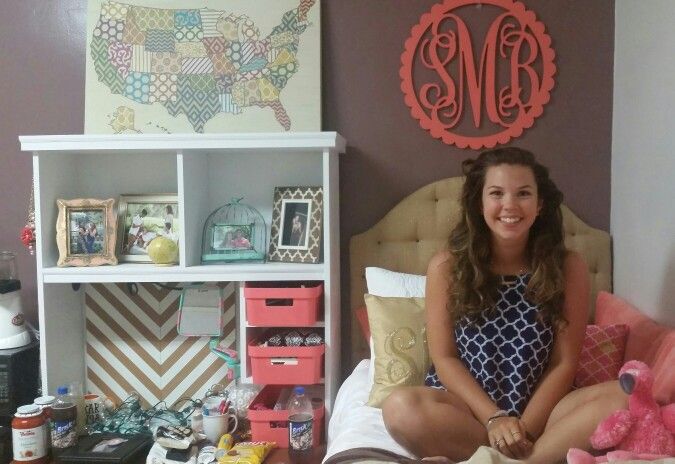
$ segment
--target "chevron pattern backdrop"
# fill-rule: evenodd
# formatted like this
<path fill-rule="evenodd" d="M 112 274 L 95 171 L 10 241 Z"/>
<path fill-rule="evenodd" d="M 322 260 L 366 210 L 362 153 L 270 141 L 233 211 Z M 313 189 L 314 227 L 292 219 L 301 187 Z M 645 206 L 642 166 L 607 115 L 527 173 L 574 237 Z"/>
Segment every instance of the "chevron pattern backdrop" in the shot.
<path fill-rule="evenodd" d="M 176 400 L 185 397 L 199 398 L 214 383 L 228 384 L 226 363 L 208 350 L 209 337 L 186 337 L 178 334 L 176 325 L 180 292 L 168 290 L 149 283 L 138 283 L 138 295 L 129 295 L 125 284 L 90 284 L 85 288 L 86 335 L 86 364 L 87 390 L 107 396 L 117 404 L 126 399 L 130 392 L 136 391 L 146 405 L 153 405 L 162 400 L 171 406 Z M 234 283 L 228 283 L 224 290 L 225 310 L 223 336 L 227 347 L 235 349 L 236 324 L 235 319 L 236 301 Z"/>

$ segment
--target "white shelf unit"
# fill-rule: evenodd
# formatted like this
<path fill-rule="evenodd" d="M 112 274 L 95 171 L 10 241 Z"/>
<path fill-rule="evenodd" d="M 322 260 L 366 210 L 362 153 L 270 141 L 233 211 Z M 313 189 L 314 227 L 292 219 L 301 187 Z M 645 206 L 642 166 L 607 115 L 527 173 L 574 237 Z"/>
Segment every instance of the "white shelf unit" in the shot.
<path fill-rule="evenodd" d="M 85 336 L 83 291 L 73 291 L 72 283 L 229 281 L 242 283 L 246 281 L 280 281 L 311 280 L 324 282 L 324 319 L 315 325 L 324 329 L 326 347 L 324 375 L 326 414 L 328 419 L 339 384 L 340 326 L 339 193 L 338 155 L 345 152 L 345 140 L 335 132 L 311 133 L 250 133 L 246 134 L 84 135 L 20 136 L 21 150 L 32 153 L 35 191 L 37 282 L 41 344 L 41 377 L 44 390 L 50 392 L 62 383 L 85 378 Z M 171 267 L 160 267 L 149 264 L 123 263 L 115 266 L 59 268 L 55 232 L 57 213 L 56 199 L 93 198 L 105 199 L 134 194 L 178 193 L 179 264 Z M 269 263 L 200 265 L 203 225 L 211 212 L 236 197 L 258 209 L 265 219 L 269 239 L 274 186 L 324 186 L 323 262 L 319 264 Z M 246 359 L 246 342 L 261 329 L 247 325 L 242 297 L 239 290 L 238 325 L 238 346 L 242 362 L 242 379 L 249 381 Z"/>

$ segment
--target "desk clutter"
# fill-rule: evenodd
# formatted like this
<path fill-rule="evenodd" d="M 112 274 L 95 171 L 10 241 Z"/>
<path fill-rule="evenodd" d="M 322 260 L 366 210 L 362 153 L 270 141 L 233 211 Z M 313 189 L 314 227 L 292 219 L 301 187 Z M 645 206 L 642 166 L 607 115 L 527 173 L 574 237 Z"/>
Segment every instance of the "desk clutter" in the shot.
<path fill-rule="evenodd" d="M 261 464 L 274 447 L 308 450 L 320 443 L 323 425 L 324 402 L 322 385 L 291 387 L 293 386 L 242 384 L 235 381 L 226 386 L 214 384 L 199 399 L 185 398 L 170 407 L 162 402 L 144 409 L 137 394 L 132 393 L 117 406 L 102 396 L 93 394 L 84 395 L 78 383 L 58 387 L 56 396 L 37 397 L 33 404 L 19 407 L 12 422 L 14 461 L 41 464 L 53 462 L 62 464 L 81 463 L 122 464 L 171 464 L 176 463 Z"/>
<path fill-rule="evenodd" d="M 156 464 L 186 463 L 261 464 L 273 448 L 289 448 L 289 452 L 310 452 L 322 442 L 325 409 L 324 402 L 325 387 L 323 383 L 326 328 L 321 313 L 323 286 L 321 282 L 246 282 L 243 289 L 247 320 L 245 359 L 239 359 L 239 353 L 233 349 L 235 339 L 222 332 L 224 308 L 233 306 L 236 298 L 233 286 L 205 285 L 184 286 L 178 307 L 177 335 L 185 338 L 213 336 L 202 341 L 221 370 L 208 383 L 219 381 L 206 390 L 200 376 L 185 371 L 181 380 L 186 386 L 173 386 L 168 398 L 163 390 L 152 397 L 130 390 L 147 386 L 126 387 L 127 391 L 112 390 L 108 392 L 117 404 L 102 395 L 85 393 L 79 381 L 57 387 L 55 396 L 36 397 L 33 404 L 19 407 L 12 422 L 13 454 L 16 461 L 43 464 L 51 463 Z M 92 294 L 107 298 L 128 296 L 117 288 L 99 286 L 89 290 Z M 201 319 L 205 309 L 212 308 L 216 317 L 205 325 Z M 239 382 L 241 363 L 248 363 L 247 381 Z M 202 356 L 202 348 L 191 351 L 191 358 Z M 174 393 L 180 387 L 184 395 Z M 195 314 L 198 323 L 190 320 Z"/>

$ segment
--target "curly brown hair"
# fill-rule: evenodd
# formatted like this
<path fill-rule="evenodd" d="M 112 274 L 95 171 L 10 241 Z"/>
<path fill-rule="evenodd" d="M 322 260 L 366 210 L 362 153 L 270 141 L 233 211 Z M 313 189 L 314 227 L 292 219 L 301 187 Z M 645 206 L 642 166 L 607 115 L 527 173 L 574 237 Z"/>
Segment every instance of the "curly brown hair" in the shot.
<path fill-rule="evenodd" d="M 532 272 L 526 291 L 526 297 L 541 308 L 543 317 L 553 323 L 565 323 L 562 311 L 564 296 L 564 282 L 563 267 L 566 251 L 563 240 L 561 204 L 563 196 L 549 176 L 547 168 L 537 162 L 532 152 L 514 147 L 506 147 L 483 152 L 477 158 L 464 161 L 461 166 L 466 177 L 461 198 L 461 219 L 449 236 L 449 249 L 455 259 L 450 276 L 453 283 L 450 293 L 449 307 L 455 320 L 465 317 L 473 321 L 483 310 L 495 308 L 501 278 L 490 270 L 492 256 L 490 232 L 482 214 L 482 195 L 486 173 L 489 167 L 505 164 L 529 167 L 533 173 L 542 207 L 535 221 L 530 229 L 526 251 L 526 258 Z"/>

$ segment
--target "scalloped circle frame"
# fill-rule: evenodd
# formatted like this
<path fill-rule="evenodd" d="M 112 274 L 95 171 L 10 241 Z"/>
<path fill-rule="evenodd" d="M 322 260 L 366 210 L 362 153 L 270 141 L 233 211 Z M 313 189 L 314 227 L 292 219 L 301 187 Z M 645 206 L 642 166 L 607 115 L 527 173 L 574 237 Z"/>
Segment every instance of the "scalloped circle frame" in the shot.
<path fill-rule="evenodd" d="M 421 127 L 429 132 L 434 138 L 441 139 L 444 143 L 462 148 L 478 149 L 483 148 L 491 148 L 498 144 L 505 144 L 512 138 L 518 137 L 534 124 L 534 120 L 543 114 L 543 107 L 550 99 L 550 92 L 553 88 L 556 69 L 554 62 L 555 53 L 551 46 L 551 38 L 545 32 L 544 24 L 538 21 L 535 14 L 529 10 L 520 2 L 512 0 L 445 0 L 444 2 L 434 5 L 429 12 L 422 15 L 418 24 L 412 27 L 410 36 L 405 42 L 405 49 L 401 56 L 402 65 L 399 72 L 405 104 L 409 107 L 413 118 L 418 120 Z M 438 121 L 430 118 L 421 107 L 413 86 L 412 75 L 415 52 L 422 36 L 435 19 L 454 9 L 471 4 L 489 4 L 506 9 L 522 23 L 531 29 L 540 47 L 543 67 L 540 90 L 533 96 L 531 109 L 526 112 L 521 112 L 515 122 L 508 128 L 494 134 L 475 137 L 452 133 L 443 128 Z"/>

